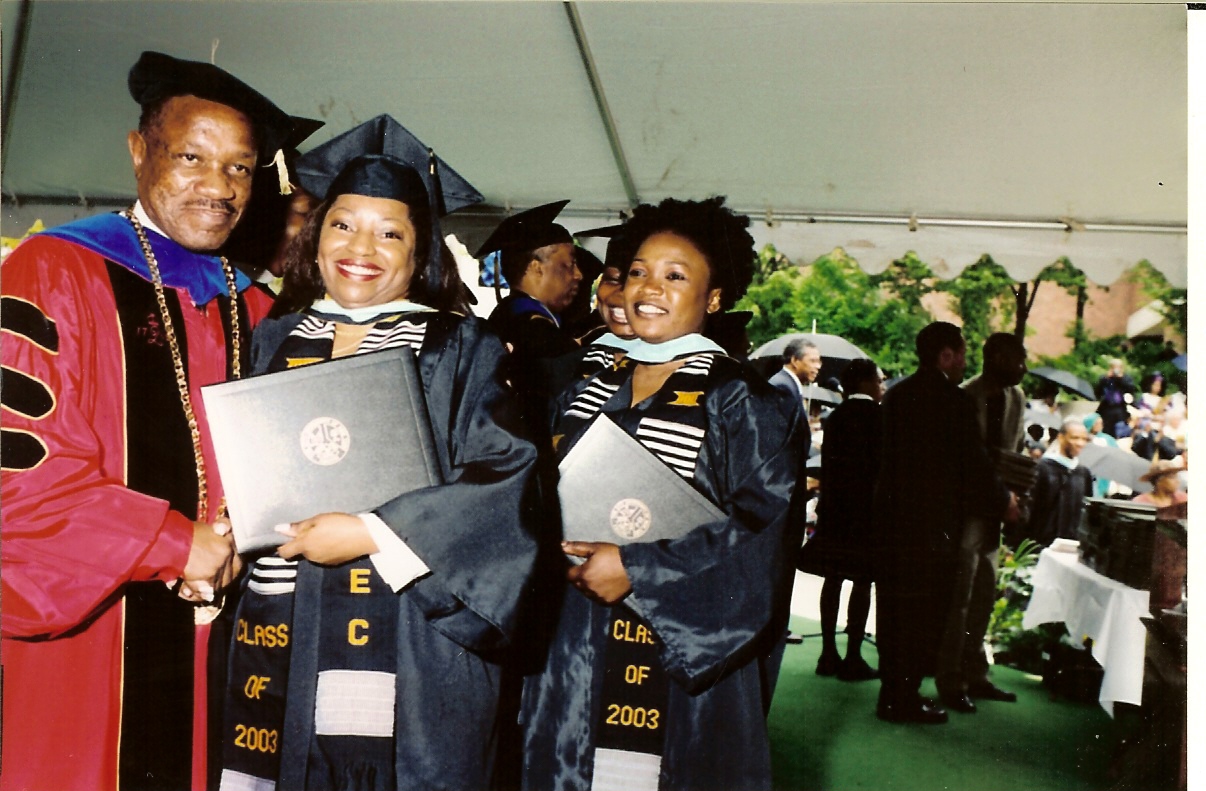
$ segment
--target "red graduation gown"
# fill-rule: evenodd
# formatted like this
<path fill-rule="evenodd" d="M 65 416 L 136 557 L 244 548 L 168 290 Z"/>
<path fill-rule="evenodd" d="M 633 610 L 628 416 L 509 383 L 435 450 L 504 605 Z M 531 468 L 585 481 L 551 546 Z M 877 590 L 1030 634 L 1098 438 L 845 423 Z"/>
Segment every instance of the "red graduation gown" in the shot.
<path fill-rule="evenodd" d="M 134 680 L 122 680 L 127 582 L 174 580 L 180 575 L 189 555 L 193 515 L 172 510 L 166 501 L 129 488 L 127 346 L 132 337 L 163 345 L 151 313 L 137 327 L 121 322 L 109 265 L 101 255 L 61 239 L 35 236 L 13 252 L 3 265 L 4 467 L 0 483 L 3 501 L 2 582 L 3 742 L 1 789 L 107 790 L 117 788 L 123 693 Z M 201 518 L 212 519 L 222 494 L 198 388 L 228 378 L 222 311 L 215 300 L 202 309 L 193 305 L 185 290 L 177 290 L 183 322 L 175 327 L 185 351 L 193 406 L 201 426 L 210 493 Z M 192 715 L 192 787 L 205 788 L 206 682 L 207 625 L 196 630 Z M 266 314 L 271 299 L 251 288 L 241 298 L 253 323 Z"/>

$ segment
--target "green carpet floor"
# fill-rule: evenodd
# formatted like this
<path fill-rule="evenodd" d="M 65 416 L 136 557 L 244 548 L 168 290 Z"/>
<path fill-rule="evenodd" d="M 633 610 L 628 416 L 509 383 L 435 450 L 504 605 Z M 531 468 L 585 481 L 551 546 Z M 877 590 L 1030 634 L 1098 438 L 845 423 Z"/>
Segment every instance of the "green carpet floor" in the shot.
<path fill-rule="evenodd" d="M 949 724 L 934 726 L 888 724 L 874 717 L 879 681 L 847 683 L 814 674 L 821 647 L 820 637 L 809 637 L 800 645 L 788 645 L 769 720 L 775 785 L 781 791 L 844 791 L 851 788 L 878 791 L 1096 791 L 1111 786 L 1108 773 L 1119 735 L 1119 727 L 1099 706 L 1051 699 L 1040 678 L 999 666 L 991 672 L 996 684 L 1019 695 L 1017 704 L 983 702 L 975 714 L 951 714 Z M 793 617 L 792 630 L 806 635 L 819 632 L 818 624 Z M 879 664 L 874 645 L 864 644 L 863 657 L 873 666 Z M 935 697 L 932 679 L 926 679 L 921 694 Z M 844 652 L 845 636 L 840 635 L 838 648 Z"/>

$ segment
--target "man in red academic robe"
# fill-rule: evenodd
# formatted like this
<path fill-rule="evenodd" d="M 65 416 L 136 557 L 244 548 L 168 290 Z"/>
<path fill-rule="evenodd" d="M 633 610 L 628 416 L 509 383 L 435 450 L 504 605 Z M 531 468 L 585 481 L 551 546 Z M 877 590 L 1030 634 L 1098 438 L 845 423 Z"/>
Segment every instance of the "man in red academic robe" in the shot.
<path fill-rule="evenodd" d="M 216 67 L 147 52 L 130 71 L 129 88 L 143 110 L 138 129 L 128 135 L 139 200 L 129 211 L 79 220 L 27 240 L 4 262 L 1 322 L 3 330 L 2 565 L 3 750 L 0 788 L 61 791 L 206 788 L 209 730 L 222 690 L 208 694 L 206 667 L 223 668 L 226 656 L 213 606 L 205 606 L 238 571 L 232 541 L 216 523 L 222 495 L 199 389 L 247 370 L 250 331 L 271 305 L 269 299 L 215 254 L 235 227 L 249 199 L 255 166 L 270 159 L 292 129 L 293 120 L 245 84 Z"/>

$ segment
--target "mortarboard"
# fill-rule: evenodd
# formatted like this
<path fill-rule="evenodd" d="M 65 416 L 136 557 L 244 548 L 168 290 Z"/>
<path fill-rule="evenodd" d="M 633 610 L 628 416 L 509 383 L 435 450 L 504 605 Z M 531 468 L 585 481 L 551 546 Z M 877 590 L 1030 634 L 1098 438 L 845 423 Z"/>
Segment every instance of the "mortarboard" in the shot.
<path fill-rule="evenodd" d="M 604 261 L 600 262 L 599 273 L 607 266 L 617 267 L 622 271 L 626 269 L 627 261 L 622 261 L 624 245 L 623 233 L 626 226 L 621 224 L 589 229 L 575 233 L 575 237 L 600 238 L 608 238 Z M 584 280 L 587 276 L 587 272 L 583 270 Z"/>
<path fill-rule="evenodd" d="M 606 226 L 579 231 L 574 234 L 576 237 L 601 238 L 613 239 L 621 235 L 626 226 L 623 224 Z"/>
<path fill-rule="evenodd" d="M 325 199 L 332 182 L 349 161 L 364 154 L 385 154 L 410 166 L 421 176 L 432 199 L 433 215 L 442 216 L 482 201 L 483 197 L 478 191 L 429 148 L 389 115 L 381 114 L 316 147 L 299 158 L 295 167 L 301 187 L 320 199 Z"/>
<path fill-rule="evenodd" d="M 296 155 L 302 143 L 324 126 L 325 122 L 298 116 L 291 116 L 291 129 L 289 134 L 282 146 L 287 155 Z"/>
<path fill-rule="evenodd" d="M 562 243 L 573 244 L 573 238 L 564 227 L 553 222 L 559 213 L 571 201 L 567 199 L 535 207 L 512 215 L 504 219 L 477 250 L 475 257 L 480 259 L 491 253 L 499 253 L 493 257 L 493 280 L 496 296 L 500 295 L 503 277 L 499 270 L 502 253 L 509 251 L 535 250 L 548 245 Z M 517 284 L 509 284 L 513 289 Z"/>
<path fill-rule="evenodd" d="M 264 160 L 274 160 L 293 132 L 295 120 L 258 92 L 226 71 L 209 63 L 181 60 L 160 52 L 144 51 L 128 74 L 128 88 L 134 100 L 143 107 L 171 97 L 190 95 L 228 106 L 246 115 L 254 125 L 260 156 Z"/>
<path fill-rule="evenodd" d="M 288 164 L 295 162 L 300 155 L 298 149 L 303 142 L 324 126 L 325 122 L 298 116 L 291 117 L 292 128 L 282 147 L 286 167 L 277 167 L 280 195 L 287 196 L 293 194 L 294 186 L 289 179 Z"/>
<path fill-rule="evenodd" d="M 429 260 L 426 264 L 428 283 L 440 282 L 442 233 L 439 217 L 481 201 L 484 196 L 393 118 L 383 114 L 353 128 L 302 155 L 295 164 L 296 177 L 303 189 L 323 201 L 341 194 L 354 194 L 398 200 L 413 206 L 416 201 L 426 202 L 431 216 L 432 235 Z"/>
<path fill-rule="evenodd" d="M 396 200 L 409 205 L 421 204 L 431 208 L 431 197 L 426 184 L 417 170 L 410 165 L 392 156 L 384 154 L 363 154 L 346 163 L 335 178 L 328 186 L 325 198 L 332 198 L 340 195 L 351 194 Z"/>
<path fill-rule="evenodd" d="M 604 268 L 604 262 L 591 252 L 583 247 L 577 246 L 575 249 L 575 262 L 582 275 L 583 282 L 588 284 L 594 281 L 602 272 Z"/>
<path fill-rule="evenodd" d="M 485 255 L 494 251 L 521 250 L 532 250 L 552 244 L 567 243 L 572 244 L 572 236 L 564 227 L 553 222 L 561 210 L 568 204 L 570 200 L 563 200 L 528 209 L 505 218 L 478 249 L 475 255 L 479 259 Z"/>

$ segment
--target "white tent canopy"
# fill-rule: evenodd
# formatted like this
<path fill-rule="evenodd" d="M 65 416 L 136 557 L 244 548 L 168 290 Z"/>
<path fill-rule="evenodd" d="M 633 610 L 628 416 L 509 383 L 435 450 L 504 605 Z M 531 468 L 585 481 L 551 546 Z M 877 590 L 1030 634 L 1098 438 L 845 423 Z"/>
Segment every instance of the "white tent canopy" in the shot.
<path fill-rule="evenodd" d="M 144 48 L 217 63 L 263 91 L 288 112 L 326 121 L 311 146 L 383 111 L 395 116 L 483 192 L 493 210 L 452 225 L 472 249 L 503 211 L 571 197 L 567 225 L 579 229 L 608 222 L 636 201 L 721 194 L 757 219 L 755 236 L 799 260 L 842 246 L 872 272 L 911 250 L 949 277 L 987 252 L 1022 280 L 1063 255 L 1105 285 L 1142 258 L 1148 259 L 1178 285 L 1186 282 L 1187 168 L 1187 51 L 1185 6 L 1113 4 L 522 2 L 215 2 L 29 2 L 5 0 L 0 6 L 3 39 L 5 235 L 21 232 L 32 219 L 93 212 L 128 199 L 134 188 L 123 136 L 136 123 L 137 109 L 125 90 L 126 71 Z"/>

